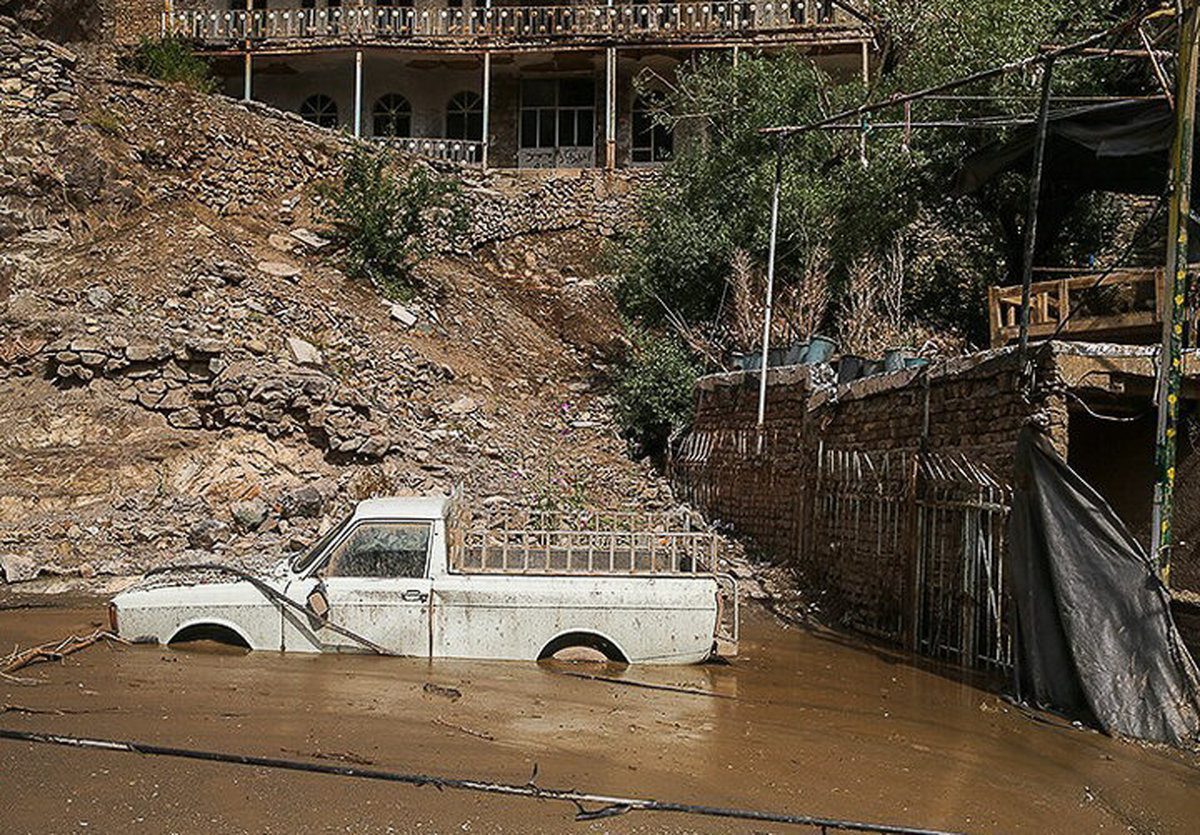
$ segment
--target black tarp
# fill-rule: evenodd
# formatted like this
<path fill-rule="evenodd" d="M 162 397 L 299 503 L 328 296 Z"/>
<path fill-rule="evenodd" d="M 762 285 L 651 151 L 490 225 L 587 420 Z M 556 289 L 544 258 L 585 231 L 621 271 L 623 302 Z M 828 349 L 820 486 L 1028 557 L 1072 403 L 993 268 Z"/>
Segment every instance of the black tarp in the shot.
<path fill-rule="evenodd" d="M 1044 179 L 1079 192 L 1096 190 L 1158 196 L 1167 184 L 1168 160 L 1174 132 L 1174 114 L 1165 100 L 1154 100 L 1129 100 L 1062 109 L 1052 113 L 1048 121 Z M 994 176 L 1008 170 L 1029 171 L 1036 138 L 1036 126 L 1028 125 L 1014 130 L 1007 139 L 990 143 L 969 156 L 963 163 L 957 175 L 955 189 L 960 195 L 973 192 Z"/>
<path fill-rule="evenodd" d="M 1010 535 L 1008 585 L 1015 606 L 1016 636 L 1015 683 L 1019 696 L 1035 705 L 1094 722 L 1109 734 L 1184 745 L 1200 741 L 1200 676 L 1171 619 L 1169 597 L 1149 557 L 1104 499 L 1057 455 L 1046 438 L 1026 428 L 1018 440 Z"/>

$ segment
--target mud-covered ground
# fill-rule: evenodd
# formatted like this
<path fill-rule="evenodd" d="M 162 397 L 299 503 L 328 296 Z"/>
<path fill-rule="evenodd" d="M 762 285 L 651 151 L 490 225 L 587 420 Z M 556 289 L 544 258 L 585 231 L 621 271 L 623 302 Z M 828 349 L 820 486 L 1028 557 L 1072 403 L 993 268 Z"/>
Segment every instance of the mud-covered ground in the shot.
<path fill-rule="evenodd" d="M 288 656 L 217 649 L 103 646 L 19 672 L 26 683 L 0 679 L 0 727 L 63 733 L 522 784 L 534 773 L 541 787 L 981 832 L 1193 832 L 1200 813 L 1200 768 L 1193 756 L 1108 739 L 1100 734 L 1033 720 L 983 689 L 833 634 L 787 628 L 758 609 L 747 613 L 742 655 L 728 666 L 599 668 L 601 675 L 697 690 L 695 694 L 633 687 L 569 675 L 580 666 L 404 660 L 357 656 Z M 644 812 L 580 823 L 569 804 L 202 762 L 0 740 L 0 827 L 8 832 L 776 832 L 788 827 Z M 77 600 L 47 608 L 44 601 L 0 600 L 0 647 L 23 646 L 91 629 L 103 620 L 102 604 Z"/>

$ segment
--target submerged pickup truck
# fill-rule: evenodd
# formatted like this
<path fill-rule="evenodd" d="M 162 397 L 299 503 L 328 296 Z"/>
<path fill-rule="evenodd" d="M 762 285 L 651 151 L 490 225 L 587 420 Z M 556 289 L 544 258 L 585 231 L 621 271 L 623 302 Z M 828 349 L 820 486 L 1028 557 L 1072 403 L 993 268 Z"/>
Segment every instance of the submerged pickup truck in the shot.
<path fill-rule="evenodd" d="M 127 640 L 166 643 L 204 638 L 230 642 L 254 649 L 308 652 L 369 651 L 405 656 L 517 660 L 569 657 L 632 663 L 686 664 L 736 652 L 738 611 L 736 581 L 718 570 L 720 540 L 664 514 L 571 514 L 505 513 L 501 518 L 473 512 L 453 499 L 440 498 L 376 498 L 359 503 L 352 514 L 271 576 L 258 577 L 212 565 L 217 581 L 171 582 L 165 573 L 112 599 L 108 613 L 114 631 Z"/>

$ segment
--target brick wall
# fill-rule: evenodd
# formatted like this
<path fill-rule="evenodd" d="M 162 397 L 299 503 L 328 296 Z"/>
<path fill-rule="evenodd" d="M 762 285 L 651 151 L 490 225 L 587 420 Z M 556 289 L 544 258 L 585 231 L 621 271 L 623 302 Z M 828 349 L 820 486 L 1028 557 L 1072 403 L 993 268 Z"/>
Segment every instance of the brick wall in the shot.
<path fill-rule="evenodd" d="M 792 519 L 803 500 L 803 488 L 811 473 L 818 447 L 858 451 L 918 450 L 962 454 L 1006 480 L 1018 432 L 1027 422 L 1041 426 L 1064 455 L 1067 443 L 1066 399 L 1052 387 L 1028 401 L 1016 387 L 1016 357 L 1011 351 L 1000 351 L 946 362 L 924 370 L 912 370 L 860 379 L 835 391 L 814 389 L 808 367 L 772 369 L 768 378 L 765 419 L 761 442 L 756 428 L 759 376 L 755 371 L 713 375 L 698 381 L 693 431 L 673 463 L 673 476 L 704 511 L 734 526 L 766 554 L 778 559 L 795 559 L 797 551 L 797 530 L 780 520 Z M 1039 376 L 1053 380 L 1053 355 L 1049 355 Z"/>
<path fill-rule="evenodd" d="M 770 370 L 763 432 L 757 430 L 758 372 L 713 375 L 698 381 L 694 427 L 673 453 L 670 469 L 678 494 L 741 535 L 762 555 L 795 568 L 808 598 L 826 618 L 968 665 L 991 667 L 1008 663 L 1004 615 L 986 600 L 1002 590 L 980 586 L 971 617 L 979 619 L 970 630 L 961 630 L 963 578 L 1002 550 L 1006 523 L 1007 480 L 1017 436 L 1026 423 L 1042 427 L 1062 453 L 1066 451 L 1067 410 L 1051 351 L 1040 358 L 1035 378 L 1044 382 L 1028 397 L 1020 390 L 1015 352 L 1005 349 L 857 381 L 835 389 L 815 384 L 828 370 L 800 366 Z M 979 552 L 962 546 L 982 534 L 990 543 Z"/>
<path fill-rule="evenodd" d="M 713 375 L 698 381 L 693 429 L 674 450 L 670 471 L 679 495 L 742 536 L 762 555 L 796 568 L 803 587 L 825 616 L 922 647 L 921 623 L 938 604 L 962 595 L 962 543 L 986 536 L 997 559 L 1005 548 L 1005 512 L 1016 436 L 1026 423 L 1040 427 L 1063 456 L 1098 488 L 1141 540 L 1149 538 L 1137 514 L 1148 515 L 1152 491 L 1153 351 L 1134 347 L 1054 344 L 1036 360 L 1034 394 L 1025 396 L 1018 385 L 1016 356 L 1012 350 L 993 351 L 933 365 L 926 370 L 874 376 L 833 390 L 814 386 L 813 368 L 773 368 L 768 377 L 765 423 L 761 438 L 756 426 L 759 380 L 756 371 Z M 1195 497 L 1200 494 L 1200 462 L 1191 435 L 1181 445 L 1176 520 L 1180 543 L 1173 555 L 1172 581 L 1182 632 L 1195 653 L 1200 643 L 1200 550 Z M 951 470 L 946 480 L 923 468 L 930 462 Z M 1189 368 L 1189 404 L 1200 394 Z M 1093 412 L 1137 417 L 1108 421 L 1093 417 Z M 995 645 L 987 648 L 993 664 L 1002 656 Z M 1102 396 L 1097 412 L 1082 403 Z M 934 507 L 950 507 L 935 519 Z"/>

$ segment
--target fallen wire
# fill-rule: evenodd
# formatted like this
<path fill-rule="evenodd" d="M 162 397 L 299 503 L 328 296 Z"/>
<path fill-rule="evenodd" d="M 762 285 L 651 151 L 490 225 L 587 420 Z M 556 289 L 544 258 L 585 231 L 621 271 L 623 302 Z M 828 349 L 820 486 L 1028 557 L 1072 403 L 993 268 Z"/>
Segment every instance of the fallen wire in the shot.
<path fill-rule="evenodd" d="M 299 613 L 307 618 L 311 618 L 312 614 L 303 606 L 251 573 L 226 565 L 215 563 L 197 563 L 195 564 L 174 564 L 162 566 L 146 572 L 145 577 L 181 571 L 210 571 L 229 574 L 249 583 L 257 590 L 270 600 Z M 397 654 L 344 627 L 326 619 L 320 625 L 350 639 L 380 656 L 396 656 Z"/>
<path fill-rule="evenodd" d="M 406 784 L 573 803 L 577 809 L 576 820 L 592 820 L 636 811 L 677 813 L 805 826 L 824 830 L 888 833 L 899 835 L 953 835 L 947 831 L 747 809 L 690 804 L 595 794 L 570 790 L 545 789 L 533 784 L 533 778 L 525 785 L 358 768 L 350 766 L 155 745 L 137 742 L 65 736 L 0 728 L 0 739 L 79 748 L 135 753 L 358 778 Z M 590 810 L 583 808 L 584 803 L 599 804 L 598 808 Z"/>
<path fill-rule="evenodd" d="M 658 684 L 579 672 L 563 671 L 554 671 L 554 674 L 624 686 L 670 692 L 698 696 L 735 700 L 736 696 L 705 690 L 695 689 L 681 686 Z"/>
<path fill-rule="evenodd" d="M 74 635 L 57 642 L 50 642 L 21 651 L 15 650 L 0 663 L 0 673 L 10 674 L 32 664 L 45 661 L 55 661 L 86 648 L 100 641 L 111 641 L 127 645 L 129 642 L 106 630 L 97 630 L 87 636 L 82 637 Z"/>

